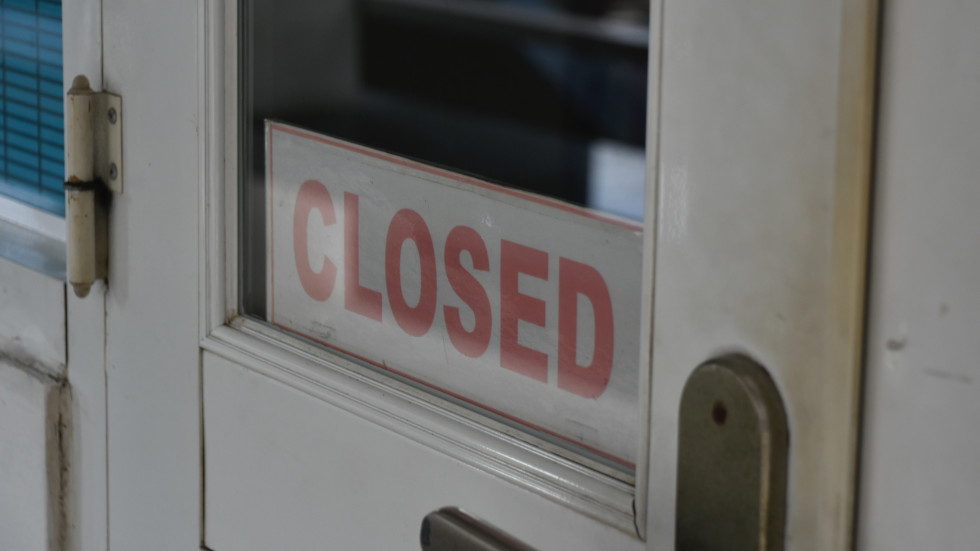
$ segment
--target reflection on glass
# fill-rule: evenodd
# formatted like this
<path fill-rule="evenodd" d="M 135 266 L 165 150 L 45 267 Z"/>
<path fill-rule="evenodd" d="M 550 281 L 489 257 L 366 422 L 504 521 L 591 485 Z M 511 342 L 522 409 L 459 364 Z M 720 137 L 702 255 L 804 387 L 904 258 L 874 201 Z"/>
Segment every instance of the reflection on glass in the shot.
<path fill-rule="evenodd" d="M 539 193 L 635 220 L 642 220 L 647 76 L 648 2 L 641 0 L 254 0 L 244 0 L 243 99 L 247 183 L 243 195 L 243 260 L 258 268 L 264 260 L 262 197 L 264 168 L 262 134 L 264 119 L 276 119 L 505 185 Z M 264 287 L 260 268 L 243 282 L 244 310 L 262 316 Z"/>

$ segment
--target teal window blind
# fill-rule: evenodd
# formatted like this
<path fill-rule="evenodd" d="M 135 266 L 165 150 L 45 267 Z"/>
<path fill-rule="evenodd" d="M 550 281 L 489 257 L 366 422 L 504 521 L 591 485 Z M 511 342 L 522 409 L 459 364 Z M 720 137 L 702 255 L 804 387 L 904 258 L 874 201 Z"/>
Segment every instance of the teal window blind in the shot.
<path fill-rule="evenodd" d="M 57 214 L 64 215 L 63 77 L 62 72 L 62 12 L 60 0 L 0 0 L 0 193 Z"/>

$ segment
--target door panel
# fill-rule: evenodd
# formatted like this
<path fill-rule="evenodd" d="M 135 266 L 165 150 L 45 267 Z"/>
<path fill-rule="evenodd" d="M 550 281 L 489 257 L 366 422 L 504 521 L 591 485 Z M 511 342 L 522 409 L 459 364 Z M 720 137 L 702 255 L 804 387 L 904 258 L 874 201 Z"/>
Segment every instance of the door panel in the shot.
<path fill-rule="evenodd" d="M 206 542 L 213 550 L 263 550 L 284 545 L 297 549 L 417 549 L 421 520 L 427 513 L 451 504 L 475 514 L 536 548 L 579 550 L 610 549 L 641 549 L 645 546 L 633 536 L 556 504 L 544 497 L 499 480 L 497 476 L 465 464 L 443 453 L 303 392 L 210 353 L 204 353 L 204 376 L 206 475 Z"/>

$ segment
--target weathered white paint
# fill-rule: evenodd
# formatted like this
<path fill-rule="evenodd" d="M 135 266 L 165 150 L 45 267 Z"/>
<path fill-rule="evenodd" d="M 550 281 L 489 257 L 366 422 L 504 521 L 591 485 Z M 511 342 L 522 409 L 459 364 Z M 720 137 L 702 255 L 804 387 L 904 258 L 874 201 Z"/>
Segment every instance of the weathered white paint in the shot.
<path fill-rule="evenodd" d="M 869 314 L 869 330 L 858 535 L 858 548 L 869 551 L 901 549 L 976 549 L 980 538 L 980 258 L 980 3 L 954 0 L 899 0 L 888 2 L 884 11 L 877 168 Z"/>
<path fill-rule="evenodd" d="M 0 548 L 22 551 L 46 551 L 59 549 L 63 526 L 62 507 L 62 447 L 60 425 L 62 418 L 62 387 L 52 379 L 23 366 L 0 359 Z"/>
<path fill-rule="evenodd" d="M 64 283 L 7 259 L 0 257 L 0 357 L 7 357 L 51 376 L 64 376 L 66 349 L 65 302 L 65 287 Z"/>
<path fill-rule="evenodd" d="M 856 160 L 837 155 L 854 150 L 867 161 L 870 130 L 862 105 L 870 104 L 869 70 L 868 49 L 874 46 L 873 3 L 861 1 L 753 0 L 722 2 L 696 0 L 665 3 L 661 105 L 653 354 L 650 488 L 648 526 L 651 548 L 666 549 L 673 547 L 677 449 L 677 415 L 682 386 L 694 367 L 716 355 L 737 350 L 754 358 L 770 371 L 785 400 L 790 431 L 787 543 L 789 549 L 845 549 L 850 543 L 855 454 L 863 273 L 862 248 L 866 212 L 861 207 L 869 182 Z"/>

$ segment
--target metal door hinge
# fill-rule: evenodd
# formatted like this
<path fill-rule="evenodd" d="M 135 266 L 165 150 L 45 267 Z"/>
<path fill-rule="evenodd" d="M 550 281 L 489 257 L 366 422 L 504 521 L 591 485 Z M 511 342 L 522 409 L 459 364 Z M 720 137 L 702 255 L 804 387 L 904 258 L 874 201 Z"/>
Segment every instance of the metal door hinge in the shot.
<path fill-rule="evenodd" d="M 86 297 L 95 280 L 107 278 L 107 217 L 111 193 L 122 193 L 122 113 L 120 96 L 106 92 L 93 92 L 85 76 L 76 76 L 67 95 L 67 122 L 66 143 L 67 157 L 65 189 L 67 205 L 66 215 L 68 260 L 67 265 L 68 280 L 78 297 Z"/>

